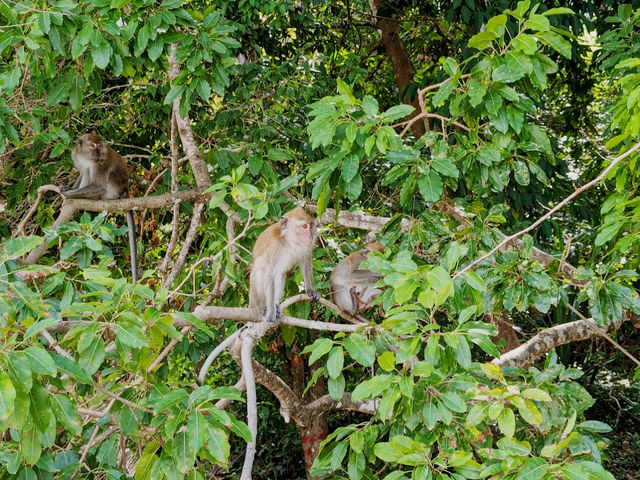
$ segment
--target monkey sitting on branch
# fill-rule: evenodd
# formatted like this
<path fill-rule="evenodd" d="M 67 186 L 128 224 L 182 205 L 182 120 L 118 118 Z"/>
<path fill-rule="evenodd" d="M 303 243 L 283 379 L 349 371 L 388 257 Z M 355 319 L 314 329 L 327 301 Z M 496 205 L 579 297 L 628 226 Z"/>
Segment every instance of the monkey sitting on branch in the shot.
<path fill-rule="evenodd" d="M 98 134 L 94 132 L 81 136 L 71 154 L 74 165 L 79 172 L 79 176 L 73 187 L 62 188 L 61 193 L 64 197 L 75 199 L 109 200 L 128 197 L 128 171 L 124 160 L 120 155 L 107 145 L 103 138 Z M 132 273 L 132 283 L 138 282 L 137 256 L 134 218 L 131 210 L 127 210 L 126 214 Z"/>
<path fill-rule="evenodd" d="M 313 286 L 312 254 L 316 233 L 315 223 L 302 207 L 298 207 L 282 215 L 280 221 L 270 226 L 260 234 L 254 245 L 252 253 L 252 265 L 250 277 L 249 307 L 260 311 L 268 322 L 277 322 L 281 317 L 280 303 L 284 294 L 286 275 L 299 264 L 303 276 L 305 289 L 312 301 L 318 301 L 319 295 Z"/>
<path fill-rule="evenodd" d="M 342 310 L 352 316 L 356 315 L 369 307 L 372 301 L 383 291 L 373 285 L 382 277 L 366 269 L 359 268 L 366 258 L 367 254 L 373 251 L 384 252 L 384 247 L 380 242 L 375 241 L 366 245 L 363 249 L 353 252 L 338 263 L 334 268 L 330 276 L 330 294 L 333 302 Z"/>

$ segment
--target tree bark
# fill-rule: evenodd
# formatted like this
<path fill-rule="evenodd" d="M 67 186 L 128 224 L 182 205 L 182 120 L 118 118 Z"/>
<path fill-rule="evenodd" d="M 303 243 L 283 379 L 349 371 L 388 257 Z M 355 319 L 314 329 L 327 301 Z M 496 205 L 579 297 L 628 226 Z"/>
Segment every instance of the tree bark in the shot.
<path fill-rule="evenodd" d="M 412 82 L 416 71 L 402 41 L 398 28 L 397 21 L 393 16 L 387 2 L 383 0 L 370 0 L 370 6 L 373 14 L 376 18 L 377 27 L 381 32 L 381 42 L 386 52 L 387 57 L 390 59 L 396 76 L 396 83 L 401 92 L 405 90 Z M 406 119 L 409 120 L 417 115 L 421 112 L 418 95 L 411 101 L 405 92 L 403 96 L 403 102 L 413 106 L 416 110 Z M 413 133 L 416 138 L 422 137 L 424 131 L 420 122 L 415 122 L 411 127 Z"/>

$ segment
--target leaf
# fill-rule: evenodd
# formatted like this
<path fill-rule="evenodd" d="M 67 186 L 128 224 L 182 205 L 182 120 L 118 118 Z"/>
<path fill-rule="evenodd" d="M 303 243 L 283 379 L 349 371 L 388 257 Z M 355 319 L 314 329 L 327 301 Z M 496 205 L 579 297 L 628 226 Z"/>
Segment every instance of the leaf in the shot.
<path fill-rule="evenodd" d="M 190 448 L 195 452 L 198 452 L 203 446 L 205 441 L 206 425 L 204 417 L 200 411 L 195 411 L 190 414 L 187 423 L 188 440 Z"/>
<path fill-rule="evenodd" d="M 512 438 L 514 434 L 515 430 L 515 416 L 513 411 L 509 408 L 503 408 L 497 419 L 498 421 L 498 425 L 503 435 L 507 438 Z"/>
<path fill-rule="evenodd" d="M 366 115 L 370 117 L 375 117 L 378 111 L 378 103 L 376 99 L 368 95 L 363 98 L 362 103 L 362 108 Z"/>
<path fill-rule="evenodd" d="M 484 292 L 487 288 L 487 287 L 483 279 L 476 273 L 472 271 L 467 271 L 469 272 L 465 272 L 464 277 L 468 285 L 475 290 L 479 292 Z"/>
<path fill-rule="evenodd" d="M 208 426 L 206 432 L 207 451 L 211 454 L 214 459 L 223 466 L 227 466 L 230 452 L 230 447 L 228 437 L 223 430 Z"/>
<path fill-rule="evenodd" d="M 302 353 L 311 352 L 308 362 L 310 366 L 319 359 L 328 353 L 332 349 L 333 345 L 333 341 L 328 338 L 319 338 L 312 344 L 304 349 Z"/>
<path fill-rule="evenodd" d="M 481 81 L 471 78 L 467 83 L 467 94 L 469 98 L 469 102 L 472 107 L 476 107 L 481 103 L 488 89 L 488 85 L 480 82 Z"/>
<path fill-rule="evenodd" d="M 92 45 L 91 51 L 91 55 L 94 62 L 97 68 L 104 69 L 109 65 L 109 61 L 112 53 L 112 49 L 110 45 L 104 39 L 100 39 L 97 45 Z"/>
<path fill-rule="evenodd" d="M 471 37 L 468 43 L 468 47 L 475 48 L 481 50 L 485 49 L 491 45 L 496 38 L 496 34 L 494 32 L 487 31 L 481 32 Z"/>
<path fill-rule="evenodd" d="M 515 480 L 538 480 L 544 476 L 547 472 L 549 470 L 549 466 L 544 459 L 540 458 L 528 458 L 525 462 L 519 469 L 519 473 Z"/>
<path fill-rule="evenodd" d="M 544 32 L 537 35 L 541 40 L 566 58 L 571 60 L 571 44 L 561 36 L 559 34 L 552 32 Z"/>
<path fill-rule="evenodd" d="M 457 179 L 459 175 L 459 171 L 454 162 L 454 158 L 436 158 L 431 165 L 433 169 L 443 175 Z"/>
<path fill-rule="evenodd" d="M 25 461 L 29 465 L 33 465 L 37 463 L 40 458 L 42 452 L 41 433 L 32 425 L 21 432 L 20 439 L 20 450 Z M 20 475 L 19 478 L 24 476 Z"/>
<path fill-rule="evenodd" d="M 525 27 L 526 27 L 537 32 L 548 32 L 550 29 L 550 23 L 548 19 L 543 15 L 538 14 L 534 14 L 529 17 L 525 22 Z"/>
<path fill-rule="evenodd" d="M 5 420 L 14 411 L 14 403 L 16 396 L 16 391 L 8 375 L 3 372 L 0 372 L 0 420 Z"/>
<path fill-rule="evenodd" d="M 341 178 L 347 183 L 351 182 L 357 174 L 360 164 L 360 157 L 356 154 L 351 154 L 346 156 L 342 163 L 341 174 Z"/>
<path fill-rule="evenodd" d="M 576 427 L 591 432 L 604 433 L 608 433 L 613 429 L 605 423 L 599 421 L 593 420 L 589 420 L 581 423 Z"/>
<path fill-rule="evenodd" d="M 113 329 L 119 341 L 123 344 L 135 348 L 140 348 L 148 346 L 146 338 L 141 328 L 138 326 L 130 322 L 121 322 L 113 325 Z"/>
<path fill-rule="evenodd" d="M 342 347 L 337 346 L 333 347 L 329 353 L 327 361 L 327 370 L 329 377 L 335 379 L 341 375 L 344 363 L 344 352 Z"/>
<path fill-rule="evenodd" d="M 183 388 L 178 390 L 169 392 L 156 401 L 156 403 L 153 410 L 157 413 L 161 412 L 188 399 L 188 394 Z"/>
<path fill-rule="evenodd" d="M 394 380 L 394 376 L 385 374 L 383 375 L 377 375 L 369 379 L 362 382 L 355 387 L 352 393 L 352 398 L 354 401 L 358 401 L 379 396 L 382 393 L 390 387 Z"/>
<path fill-rule="evenodd" d="M 442 396 L 442 401 L 446 407 L 454 411 L 459 413 L 463 413 L 467 410 L 465 402 L 462 399 L 458 394 L 451 390 L 446 393 Z"/>
<path fill-rule="evenodd" d="M 418 187 L 422 196 L 427 202 L 434 203 L 439 200 L 443 192 L 443 183 L 439 174 L 433 169 L 429 169 L 429 171 L 418 179 Z"/>
<path fill-rule="evenodd" d="M 197 453 L 190 448 L 187 432 L 188 431 L 184 430 L 177 433 L 174 437 L 172 442 L 173 450 L 173 456 L 177 469 L 182 473 L 186 474 L 193 466 L 195 459 L 195 453 Z"/>
<path fill-rule="evenodd" d="M 503 104 L 502 98 L 497 92 L 489 91 L 485 97 L 484 102 L 485 107 L 490 114 L 497 115 L 502 107 L 502 102 Z"/>
<path fill-rule="evenodd" d="M 79 435 L 82 431 L 82 427 L 78 418 L 76 404 L 70 401 L 66 396 L 58 394 L 51 395 L 51 406 L 59 423 L 61 423 L 66 429 L 68 431 L 75 435 Z"/>
<path fill-rule="evenodd" d="M 375 360 L 375 350 L 373 344 L 366 341 L 360 333 L 353 333 L 343 341 L 343 345 L 351 357 L 360 364 L 366 367 L 372 366 Z"/>
<path fill-rule="evenodd" d="M 615 480 L 615 477 L 610 473 L 604 470 L 604 469 L 601 465 L 594 462 L 586 461 L 580 461 L 575 463 L 562 466 L 562 471 L 568 480 Z"/>
<path fill-rule="evenodd" d="M 447 81 L 442 85 L 441 85 L 432 98 L 431 102 L 434 107 L 438 107 L 444 103 L 449 97 L 453 91 L 454 87 L 453 81 Z"/>
<path fill-rule="evenodd" d="M 524 186 L 529 185 L 530 181 L 530 177 L 529 170 L 524 162 L 520 160 L 515 160 L 513 167 L 513 172 L 517 183 Z"/>
<path fill-rule="evenodd" d="M 29 361 L 32 370 L 36 373 L 46 375 L 55 376 L 57 371 L 54 361 L 47 351 L 42 348 L 31 346 L 24 350 L 25 355 Z"/>
<path fill-rule="evenodd" d="M 393 352 L 388 351 L 377 357 L 377 361 L 380 366 L 384 371 L 389 372 L 393 371 L 395 367 L 395 356 Z M 413 374 L 418 375 L 414 368 Z"/>
<path fill-rule="evenodd" d="M 415 109 L 412 105 L 403 104 L 397 105 L 390 108 L 381 115 L 384 120 L 388 121 L 392 121 L 398 119 L 403 118 L 411 114 Z"/>
<path fill-rule="evenodd" d="M 532 55 L 536 52 L 537 48 L 537 42 L 535 37 L 524 33 L 522 33 L 512 40 L 512 44 L 514 51 L 521 51 L 526 54 Z"/>

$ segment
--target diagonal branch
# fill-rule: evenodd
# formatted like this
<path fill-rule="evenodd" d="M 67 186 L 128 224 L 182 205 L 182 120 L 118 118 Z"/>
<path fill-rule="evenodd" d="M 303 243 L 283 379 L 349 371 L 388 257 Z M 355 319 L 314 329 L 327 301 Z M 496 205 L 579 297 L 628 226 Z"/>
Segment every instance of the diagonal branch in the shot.
<path fill-rule="evenodd" d="M 640 143 L 636 143 L 635 145 L 625 152 L 612 160 L 610 164 L 599 176 L 576 190 L 533 223 L 524 229 L 512 235 L 508 236 L 486 254 L 472 262 L 464 268 L 453 275 L 453 279 L 457 278 L 492 256 L 499 250 L 518 238 L 537 227 L 546 220 L 580 194 L 602 181 L 613 168 L 622 160 L 640 148 Z"/>

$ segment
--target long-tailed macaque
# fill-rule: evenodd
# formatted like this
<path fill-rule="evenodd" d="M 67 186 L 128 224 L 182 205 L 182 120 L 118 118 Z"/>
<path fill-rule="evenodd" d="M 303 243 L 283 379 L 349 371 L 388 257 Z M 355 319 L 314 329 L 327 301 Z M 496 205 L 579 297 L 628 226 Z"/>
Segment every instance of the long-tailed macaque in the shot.
<path fill-rule="evenodd" d="M 120 155 L 107 145 L 103 138 L 97 133 L 93 132 L 81 136 L 71 154 L 74 165 L 79 170 L 79 176 L 72 188 L 60 192 L 67 198 L 82 198 L 98 200 L 104 200 L 128 197 L 128 171 L 124 160 Z M 137 257 L 135 230 L 135 225 L 132 210 L 126 211 L 133 283 L 137 282 L 138 278 Z"/>
<path fill-rule="evenodd" d="M 360 264 L 365 260 L 368 253 L 374 251 L 383 252 L 384 248 L 380 242 L 376 241 L 366 245 L 363 249 L 351 253 L 335 266 L 330 276 L 330 294 L 333 302 L 342 310 L 352 316 L 368 308 L 372 300 L 381 294 L 381 290 L 373 285 L 382 277 L 366 269 L 359 269 Z"/>
<path fill-rule="evenodd" d="M 249 307 L 257 309 L 264 313 L 266 321 L 277 322 L 281 314 L 279 305 L 283 296 L 286 277 L 289 272 L 299 265 L 303 276 L 306 293 L 315 301 L 319 298 L 318 292 L 313 288 L 312 256 L 315 237 L 315 223 L 302 207 L 297 207 L 283 215 L 280 221 L 270 226 L 260 234 L 255 243 L 252 253 L 252 266 L 250 278 Z"/>

